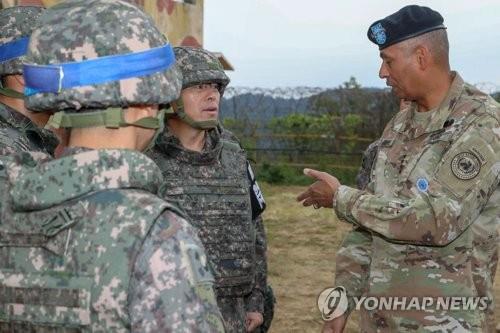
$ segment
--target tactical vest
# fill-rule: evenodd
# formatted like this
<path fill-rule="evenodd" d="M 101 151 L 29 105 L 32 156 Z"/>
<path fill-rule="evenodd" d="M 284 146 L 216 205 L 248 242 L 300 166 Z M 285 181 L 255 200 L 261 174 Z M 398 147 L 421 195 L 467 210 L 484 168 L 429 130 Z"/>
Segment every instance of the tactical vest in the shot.
<path fill-rule="evenodd" d="M 216 148 L 207 153 L 190 152 L 179 147 L 167 147 L 160 156 L 157 150 L 152 157 L 162 171 L 165 183 L 161 191 L 162 196 L 179 202 L 179 206 L 183 208 L 189 216 L 192 224 L 196 227 L 214 271 L 216 292 L 217 296 L 244 296 L 252 291 L 255 272 L 255 229 L 251 216 L 251 207 L 247 172 L 246 155 L 239 145 L 225 140 L 217 141 Z"/>
<path fill-rule="evenodd" d="M 0 232 L 0 332 L 63 332 L 67 333 L 104 331 L 123 332 L 130 331 L 130 320 L 127 307 L 129 282 L 135 259 L 146 236 L 160 214 L 166 209 L 176 209 L 153 195 L 141 198 L 140 202 L 136 199 L 138 193 L 143 195 L 144 191 L 115 189 L 97 192 L 42 211 L 3 214 Z M 123 206 L 135 213 L 133 220 L 119 212 Z"/>

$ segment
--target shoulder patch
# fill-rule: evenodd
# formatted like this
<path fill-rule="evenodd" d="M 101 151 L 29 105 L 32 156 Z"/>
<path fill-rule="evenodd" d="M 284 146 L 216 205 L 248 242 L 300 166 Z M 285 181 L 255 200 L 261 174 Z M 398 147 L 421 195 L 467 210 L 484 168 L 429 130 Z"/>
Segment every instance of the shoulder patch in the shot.
<path fill-rule="evenodd" d="M 471 152 L 461 152 L 454 156 L 451 162 L 451 169 L 453 173 L 458 179 L 465 180 L 469 180 L 475 178 L 480 172 L 482 164 L 480 158 Z"/>

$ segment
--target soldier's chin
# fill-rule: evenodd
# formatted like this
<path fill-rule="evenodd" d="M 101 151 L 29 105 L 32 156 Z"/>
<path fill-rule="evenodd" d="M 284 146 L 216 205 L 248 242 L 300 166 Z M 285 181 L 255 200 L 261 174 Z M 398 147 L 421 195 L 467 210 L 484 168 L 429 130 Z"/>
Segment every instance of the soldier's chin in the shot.
<path fill-rule="evenodd" d="M 216 111 L 214 112 L 207 112 L 204 114 L 204 118 L 206 118 L 203 120 L 218 120 L 218 112 Z"/>
<path fill-rule="evenodd" d="M 395 87 L 392 86 L 391 89 L 392 94 L 393 94 L 400 99 L 405 99 L 406 97 L 406 96 L 399 88 Z"/>

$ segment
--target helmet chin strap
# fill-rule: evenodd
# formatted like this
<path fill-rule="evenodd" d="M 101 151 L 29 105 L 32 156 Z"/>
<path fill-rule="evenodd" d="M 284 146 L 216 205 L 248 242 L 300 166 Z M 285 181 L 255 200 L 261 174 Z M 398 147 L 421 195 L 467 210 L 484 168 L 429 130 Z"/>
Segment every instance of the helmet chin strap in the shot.
<path fill-rule="evenodd" d="M 103 126 L 107 128 L 117 128 L 131 126 L 139 127 L 149 129 L 157 129 L 162 128 L 164 120 L 163 119 L 163 110 L 159 110 L 157 117 L 144 117 L 132 123 L 126 121 L 124 117 L 124 113 L 122 108 L 108 108 L 103 110 L 83 113 L 68 113 L 61 111 L 53 114 L 49 119 L 46 125 L 46 128 L 83 128 Z"/>
<path fill-rule="evenodd" d="M 25 96 L 24 93 L 15 90 L 11 88 L 5 87 L 3 87 L 3 84 L 0 84 L 0 95 L 16 99 L 20 99 L 23 100 Z M 18 86 L 24 87 L 24 83 L 22 82 L 21 81 L 17 75 L 18 74 L 12 74 L 14 75 L 14 79 L 18 82 Z"/>
<path fill-rule="evenodd" d="M 0 95 L 1 95 L 12 98 L 19 99 L 24 99 L 24 94 L 20 92 L 14 90 L 10 88 L 8 88 L 0 87 Z"/>
<path fill-rule="evenodd" d="M 178 99 L 177 101 L 170 103 L 175 105 L 175 112 L 171 108 L 166 114 L 168 118 L 174 117 L 178 118 L 185 123 L 194 128 L 202 130 L 207 130 L 212 129 L 217 127 L 219 123 L 217 119 L 211 120 L 200 121 L 196 121 L 186 114 L 182 100 Z"/>

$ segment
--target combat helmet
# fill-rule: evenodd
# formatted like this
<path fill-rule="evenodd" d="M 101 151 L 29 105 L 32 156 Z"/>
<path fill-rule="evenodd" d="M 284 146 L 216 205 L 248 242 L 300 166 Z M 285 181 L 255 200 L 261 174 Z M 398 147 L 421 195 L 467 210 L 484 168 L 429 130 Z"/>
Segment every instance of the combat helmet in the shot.
<path fill-rule="evenodd" d="M 175 47 L 174 50 L 178 65 L 182 73 L 183 78 L 182 85 L 182 89 L 205 83 L 217 83 L 219 86 L 219 90 L 221 97 L 230 80 L 225 73 L 222 65 L 214 54 L 202 48 L 188 47 L 183 46 L 181 47 Z M 216 127 L 218 124 L 217 120 L 201 121 L 195 121 L 185 113 L 182 101 L 180 99 L 175 103 L 176 111 L 175 115 L 193 127 L 201 129 L 208 129 Z"/>
<path fill-rule="evenodd" d="M 27 6 L 19 6 L 2 9 L 0 13 L 0 77 L 11 75 L 22 74 L 23 70 L 22 63 L 27 50 L 30 36 L 38 21 L 38 19 L 43 11 L 43 7 Z M 8 88 L 4 88 L 0 86 L 0 94 L 14 98 L 24 98 L 23 94 Z"/>
<path fill-rule="evenodd" d="M 132 125 L 148 128 L 159 128 L 163 123 L 163 119 L 155 118 L 144 118 L 133 124 L 125 123 L 122 109 L 136 105 L 166 105 L 179 97 L 182 81 L 182 76 L 176 65 L 173 50 L 166 37 L 160 33 L 149 16 L 130 3 L 117 0 L 67 0 L 46 10 L 40 19 L 40 27 L 33 31 L 24 69 L 26 104 L 34 112 L 57 111 L 49 120 L 48 125 L 68 128 L 102 126 L 113 128 L 123 127 Z"/>

